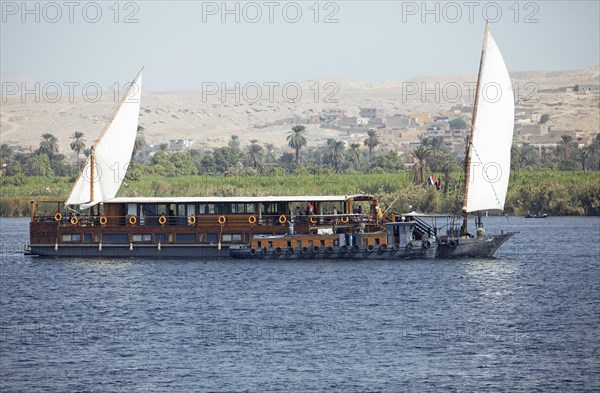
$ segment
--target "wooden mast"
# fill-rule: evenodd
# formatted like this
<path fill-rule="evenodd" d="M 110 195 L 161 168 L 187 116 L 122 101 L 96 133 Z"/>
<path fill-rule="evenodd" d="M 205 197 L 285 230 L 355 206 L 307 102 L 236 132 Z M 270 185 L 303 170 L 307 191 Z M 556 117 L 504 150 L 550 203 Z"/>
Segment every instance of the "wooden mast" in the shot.
<path fill-rule="evenodd" d="M 94 168 L 95 164 L 94 159 L 94 146 L 91 147 L 90 156 L 90 202 L 94 200 Z"/>
<path fill-rule="evenodd" d="M 467 210 L 468 192 L 470 179 L 471 161 L 471 146 L 474 134 L 474 129 L 476 121 L 480 91 L 480 84 L 482 71 L 484 64 L 485 49 L 487 40 L 488 24 L 487 20 L 486 20 L 479 68 L 476 87 L 476 93 L 474 101 L 471 129 L 466 141 L 465 166 L 465 185 L 463 197 L 463 206 L 462 211 L 463 221 L 461 229 L 461 233 L 463 236 L 467 234 L 468 216 Z"/>

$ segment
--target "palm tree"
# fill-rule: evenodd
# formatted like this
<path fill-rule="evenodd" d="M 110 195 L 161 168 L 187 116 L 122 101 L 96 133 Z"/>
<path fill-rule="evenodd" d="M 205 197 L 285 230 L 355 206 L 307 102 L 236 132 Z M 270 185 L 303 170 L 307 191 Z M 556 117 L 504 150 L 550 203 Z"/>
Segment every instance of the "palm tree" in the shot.
<path fill-rule="evenodd" d="M 265 144 L 266 155 L 265 156 L 265 160 L 267 163 L 271 163 L 275 161 L 276 160 L 275 153 L 275 147 L 272 143 L 269 143 Z"/>
<path fill-rule="evenodd" d="M 441 170 L 443 178 L 444 184 L 444 194 L 447 194 L 450 180 L 452 172 L 456 169 L 457 164 L 452 155 L 445 155 L 441 164 Z"/>
<path fill-rule="evenodd" d="M 42 140 L 40 141 L 39 148 L 39 153 L 46 153 L 49 157 L 59 152 L 58 142 L 57 138 L 53 135 L 49 133 L 42 134 Z"/>
<path fill-rule="evenodd" d="M 80 158 L 79 160 L 80 154 L 85 148 L 84 136 L 83 132 L 75 131 L 71 137 L 73 140 L 70 144 L 70 146 L 71 150 L 76 152 L 77 154 L 77 163 L 79 166 Z"/>
<path fill-rule="evenodd" d="M 305 126 L 301 125 L 295 125 L 292 129 L 288 134 L 287 138 L 288 144 L 291 148 L 295 149 L 295 166 L 298 167 L 299 153 L 300 149 L 301 149 L 307 145 L 307 141 L 305 136 L 306 132 Z"/>
<path fill-rule="evenodd" d="M 144 132 L 145 130 L 143 126 L 139 125 L 138 124 L 136 135 L 136 137 L 132 153 L 132 161 L 135 156 L 136 156 L 138 152 L 142 150 L 146 143 Z"/>
<path fill-rule="evenodd" d="M 5 143 L 0 146 L 0 164 L 2 164 L 10 162 L 12 157 L 14 153 L 12 149 L 8 144 Z"/>
<path fill-rule="evenodd" d="M 248 151 L 248 158 L 252 165 L 256 170 L 260 170 L 262 167 L 263 160 L 264 156 L 264 151 L 263 147 L 259 145 L 254 142 L 249 146 Z"/>
<path fill-rule="evenodd" d="M 348 151 L 348 159 L 352 164 L 355 170 L 358 170 L 360 163 L 360 144 L 356 143 L 352 143 L 349 150 Z"/>
<path fill-rule="evenodd" d="M 372 156 L 372 152 L 374 148 L 380 144 L 380 142 L 378 138 L 377 133 L 375 129 L 371 129 L 368 131 L 367 138 L 363 141 L 364 145 L 368 146 L 369 150 L 369 157 L 371 160 Z"/>
<path fill-rule="evenodd" d="M 239 138 L 237 135 L 233 135 L 232 134 L 231 139 L 228 143 L 228 146 L 233 149 L 235 150 L 239 150 L 240 146 L 240 143 Z"/>
<path fill-rule="evenodd" d="M 336 141 L 333 139 L 328 139 L 327 144 L 325 148 L 325 155 L 330 163 L 331 163 L 335 171 L 339 171 L 340 164 L 343 159 L 344 155 L 345 145 L 342 141 Z"/>
<path fill-rule="evenodd" d="M 427 165 L 427 161 L 431 154 L 431 150 L 423 145 L 421 145 L 412 150 L 411 154 L 415 157 L 415 163 L 413 167 L 413 178 L 416 184 L 424 184 L 424 171 Z"/>
<path fill-rule="evenodd" d="M 571 142 L 572 144 L 573 137 L 568 135 L 562 135 L 559 147 L 560 145 L 560 150 L 562 154 L 562 162 L 566 161 L 569 156 Z"/>

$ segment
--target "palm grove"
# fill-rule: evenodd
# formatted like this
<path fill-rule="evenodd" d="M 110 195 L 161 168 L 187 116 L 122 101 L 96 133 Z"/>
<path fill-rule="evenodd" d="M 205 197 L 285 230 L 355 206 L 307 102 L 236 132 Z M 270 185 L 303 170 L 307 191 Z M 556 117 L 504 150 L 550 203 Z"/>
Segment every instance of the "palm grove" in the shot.
<path fill-rule="evenodd" d="M 284 131 L 288 149 L 278 149 L 271 143 L 263 143 L 255 138 L 243 147 L 238 136 L 233 135 L 226 146 L 201 151 L 194 149 L 186 151 L 170 152 L 167 144 L 161 144 L 158 150 L 151 154 L 148 149 L 143 149 L 146 144 L 143 127 L 139 127 L 132 156 L 126 177 L 127 181 L 139 180 L 149 176 L 170 177 L 201 175 L 283 176 L 287 174 L 310 174 L 323 173 L 352 175 L 371 174 L 402 174 L 418 187 L 429 190 L 427 180 L 432 173 L 441 181 L 441 195 L 451 191 L 454 196 L 459 192 L 462 181 L 462 163 L 441 137 L 425 138 L 408 153 L 410 160 L 403 160 L 396 151 L 381 152 L 382 143 L 378 131 L 374 129 L 369 130 L 360 143 L 330 139 L 320 142 L 318 146 L 308 146 L 308 132 L 303 125 L 294 125 L 291 130 Z M 4 171 L 0 184 L 18 186 L 27 183 L 27 177 L 38 176 L 47 179 L 54 176 L 67 177 L 74 181 L 90 153 L 92 144 L 82 132 L 74 132 L 71 136 L 69 146 L 77 158 L 75 165 L 69 163 L 66 156 L 60 152 L 57 138 L 49 133 L 43 134 L 36 150 L 30 153 L 15 152 L 7 143 L 0 146 L 0 162 Z M 579 146 L 569 135 L 563 135 L 559 143 L 553 146 L 535 146 L 526 143 L 512 148 L 512 160 L 513 172 L 534 170 L 569 171 L 600 171 L 600 133 L 589 146 Z M 527 195 L 519 195 L 514 204 L 528 204 L 527 200 L 544 198 L 531 196 L 531 189 Z M 412 163 L 411 167 L 405 166 L 404 161 Z M 544 201 L 530 203 L 542 205 Z M 590 205 L 600 204 L 591 200 Z"/>

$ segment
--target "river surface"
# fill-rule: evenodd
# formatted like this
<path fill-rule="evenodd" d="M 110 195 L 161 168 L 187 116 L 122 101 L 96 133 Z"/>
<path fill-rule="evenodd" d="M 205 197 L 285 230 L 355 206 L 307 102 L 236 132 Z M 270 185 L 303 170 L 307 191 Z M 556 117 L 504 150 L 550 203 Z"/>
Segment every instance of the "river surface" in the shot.
<path fill-rule="evenodd" d="M 502 218 L 496 217 L 485 220 L 488 234 L 500 229 L 521 231 L 499 250 L 497 259 L 386 261 L 331 261 L 259 262 L 232 260 L 51 259 L 22 256 L 21 247 L 28 239 L 28 219 L 0 219 L 0 392 L 76 392 L 305 391 L 416 391 L 600 391 L 600 217 L 550 217 L 546 219 Z"/>

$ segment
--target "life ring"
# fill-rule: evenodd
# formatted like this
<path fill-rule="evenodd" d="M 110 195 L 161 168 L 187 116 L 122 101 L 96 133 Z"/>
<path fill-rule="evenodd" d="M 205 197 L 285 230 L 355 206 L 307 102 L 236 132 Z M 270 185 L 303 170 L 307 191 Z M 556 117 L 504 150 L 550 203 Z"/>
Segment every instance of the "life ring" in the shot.
<path fill-rule="evenodd" d="M 252 256 L 256 255 L 256 251 L 257 253 L 256 249 L 252 248 L 251 248 L 249 252 L 251 256 Z"/>
<path fill-rule="evenodd" d="M 346 224 L 349 222 L 349 218 L 346 216 L 347 217 L 342 217 L 340 220 L 341 223 Z"/>
<path fill-rule="evenodd" d="M 379 249 L 382 251 L 386 251 L 387 249 L 387 244 L 382 244 Z"/>
<path fill-rule="evenodd" d="M 159 218 L 159 223 L 164 226 L 167 221 L 166 217 L 163 215 L 162 214 Z"/>
<path fill-rule="evenodd" d="M 72 225 L 77 225 L 78 221 L 78 220 L 77 216 L 71 216 L 70 221 Z"/>
<path fill-rule="evenodd" d="M 344 245 L 341 247 L 341 251 L 345 253 L 348 252 L 349 248 L 347 245 Z"/>
<path fill-rule="evenodd" d="M 135 225 L 137 221 L 137 220 L 136 216 L 130 216 L 129 218 L 129 222 L 131 225 Z"/>
<path fill-rule="evenodd" d="M 423 248 L 425 249 L 429 249 L 431 246 L 431 242 L 427 240 L 423 242 Z"/>
<path fill-rule="evenodd" d="M 330 246 L 329 248 L 328 246 L 326 250 L 328 254 L 332 254 L 334 251 L 333 247 Z"/>
<path fill-rule="evenodd" d="M 281 224 L 285 224 L 287 220 L 286 216 L 283 214 L 279 216 L 279 223 Z"/>
<path fill-rule="evenodd" d="M 314 217 L 310 217 L 310 223 L 314 225 L 315 223 L 316 225 L 317 221 Z"/>
<path fill-rule="evenodd" d="M 450 240 L 448 243 L 449 247 L 452 248 L 456 248 L 457 244 L 458 243 L 454 240 Z"/>
<path fill-rule="evenodd" d="M 275 254 L 277 255 L 281 255 L 282 253 L 282 249 L 279 247 L 278 246 L 275 250 Z"/>
<path fill-rule="evenodd" d="M 368 253 L 369 252 L 370 253 L 374 251 L 374 246 L 372 245 L 368 245 L 366 249 Z"/>
<path fill-rule="evenodd" d="M 302 247 L 301 252 L 304 256 L 305 255 L 308 253 L 308 248 L 306 247 Z"/>
<path fill-rule="evenodd" d="M 319 252 L 319 248 L 318 246 L 314 246 L 312 249 L 312 252 L 316 254 L 317 253 Z"/>
<path fill-rule="evenodd" d="M 408 244 L 407 244 L 405 248 L 407 252 L 408 251 L 411 251 L 413 247 L 414 246 L 410 243 Z"/>
<path fill-rule="evenodd" d="M 218 221 L 220 225 L 224 225 L 226 222 L 226 217 L 222 215 L 218 218 Z"/>
<path fill-rule="evenodd" d="M 256 216 L 252 215 L 248 218 L 248 222 L 252 225 L 254 225 L 256 222 Z"/>
<path fill-rule="evenodd" d="M 188 223 L 191 225 L 195 225 L 196 221 L 196 219 L 195 215 L 191 215 L 188 219 Z"/>
<path fill-rule="evenodd" d="M 287 251 L 288 251 L 288 254 L 292 254 L 294 253 L 294 249 L 293 247 L 289 247 Z"/>
<path fill-rule="evenodd" d="M 352 247 L 352 251 L 354 252 L 358 252 L 360 249 L 361 248 L 357 245 L 355 245 Z"/>
<path fill-rule="evenodd" d="M 54 216 L 54 219 L 57 221 L 61 221 L 62 217 L 62 214 L 57 212 Z"/>
<path fill-rule="evenodd" d="M 105 225 L 107 222 L 107 218 L 105 216 L 101 216 L 99 221 L 101 225 Z"/>
<path fill-rule="evenodd" d="M 397 243 L 395 243 L 392 248 L 393 248 L 394 251 L 399 251 L 400 249 L 400 245 Z"/>

